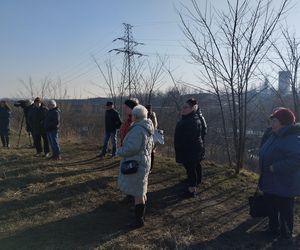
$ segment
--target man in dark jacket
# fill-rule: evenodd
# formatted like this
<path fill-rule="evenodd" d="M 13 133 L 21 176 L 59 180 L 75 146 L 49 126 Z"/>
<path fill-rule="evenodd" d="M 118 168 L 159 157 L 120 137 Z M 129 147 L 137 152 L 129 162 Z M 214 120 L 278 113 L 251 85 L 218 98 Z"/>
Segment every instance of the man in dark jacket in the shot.
<path fill-rule="evenodd" d="M 29 110 L 28 115 L 28 122 L 33 139 L 35 148 L 36 148 L 36 156 L 41 156 L 44 148 L 44 153 L 46 157 L 49 155 L 49 145 L 46 133 L 44 129 L 44 121 L 46 114 L 48 111 L 47 107 L 42 103 L 40 98 L 38 97 L 36 98 L 35 98 L 33 107 Z M 42 139 L 43 141 L 43 145 L 44 147 L 42 149 Z"/>
<path fill-rule="evenodd" d="M 174 142 L 176 158 L 176 163 L 182 163 L 186 170 L 188 178 L 188 182 L 189 186 L 186 193 L 186 197 L 196 197 L 196 187 L 201 183 L 202 179 L 202 171 L 201 162 L 204 156 L 204 146 L 202 136 L 203 136 L 202 127 L 202 123 L 200 119 L 198 112 L 197 114 L 198 106 L 197 101 L 192 98 L 187 101 L 182 107 L 182 119 L 177 123 L 175 131 Z"/>
<path fill-rule="evenodd" d="M 51 159 L 56 160 L 60 160 L 61 158 L 60 153 L 61 155 L 60 148 L 58 138 L 58 132 L 60 124 L 60 112 L 54 99 L 49 102 L 49 110 L 45 118 L 44 125 L 47 135 L 52 151 L 52 155 Z"/>
<path fill-rule="evenodd" d="M 114 157 L 116 153 L 117 137 L 117 129 L 119 129 L 120 128 L 122 123 L 119 114 L 114 108 L 113 102 L 108 101 L 106 104 L 105 121 L 105 133 L 104 142 L 103 146 L 102 151 L 98 156 L 102 158 L 103 157 L 104 157 L 107 151 L 107 148 L 109 140 L 111 137 L 112 147 L 112 157 Z"/>

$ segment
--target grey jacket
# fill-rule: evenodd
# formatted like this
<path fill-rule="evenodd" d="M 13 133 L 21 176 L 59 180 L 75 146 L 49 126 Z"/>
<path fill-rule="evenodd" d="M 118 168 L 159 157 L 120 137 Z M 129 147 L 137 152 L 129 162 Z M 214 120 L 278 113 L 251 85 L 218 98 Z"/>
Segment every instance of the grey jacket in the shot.
<path fill-rule="evenodd" d="M 130 129 L 124 140 L 122 147 L 118 148 L 117 155 L 123 157 L 121 163 L 124 161 L 133 160 L 137 161 L 139 165 L 137 173 L 126 175 L 122 174 L 121 171 L 119 172 L 118 185 L 119 189 L 123 192 L 130 195 L 137 196 L 142 196 L 147 193 L 148 179 L 151 163 L 151 152 L 153 148 L 153 138 L 154 130 L 152 122 L 148 119 L 144 119 L 131 125 Z"/>

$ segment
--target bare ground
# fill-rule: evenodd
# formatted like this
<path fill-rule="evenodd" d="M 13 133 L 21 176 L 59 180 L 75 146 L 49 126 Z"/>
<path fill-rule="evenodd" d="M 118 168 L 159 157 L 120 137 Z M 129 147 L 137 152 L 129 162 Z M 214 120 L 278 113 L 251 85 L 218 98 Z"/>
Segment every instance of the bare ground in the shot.
<path fill-rule="evenodd" d="M 198 199 L 182 199 L 180 195 L 186 186 L 183 182 L 185 175 L 183 169 L 170 158 L 157 157 L 154 169 L 150 176 L 150 180 L 145 228 L 131 231 L 127 230 L 126 225 L 133 215 L 132 206 L 124 199 L 124 195 L 117 190 L 116 183 L 118 172 L 118 159 L 107 159 L 101 160 L 94 158 L 97 150 L 93 145 L 68 143 L 63 145 L 63 160 L 59 162 L 52 162 L 44 158 L 37 158 L 33 156 L 33 149 L 26 148 L 20 149 L 0 150 L 0 249 L 111 249 L 300 249 L 300 223 L 299 215 L 300 207 L 298 201 L 296 208 L 295 229 L 296 237 L 293 244 L 270 238 L 264 231 L 266 227 L 266 220 L 260 219 L 251 219 L 248 215 L 247 197 L 254 192 L 257 178 L 255 174 L 244 171 L 236 178 L 228 167 L 204 161 L 204 181 L 198 191 Z"/>

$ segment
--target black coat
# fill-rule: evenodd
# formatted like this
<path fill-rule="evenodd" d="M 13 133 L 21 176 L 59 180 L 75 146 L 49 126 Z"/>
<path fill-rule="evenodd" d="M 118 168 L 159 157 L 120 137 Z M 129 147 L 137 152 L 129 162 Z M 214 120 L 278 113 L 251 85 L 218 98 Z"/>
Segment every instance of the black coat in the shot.
<path fill-rule="evenodd" d="M 114 132 L 121 127 L 122 122 L 120 118 L 119 113 L 114 109 L 108 109 L 110 110 L 106 110 L 105 117 L 105 131 L 108 132 Z"/>
<path fill-rule="evenodd" d="M 34 134 L 40 134 L 45 133 L 44 126 L 44 120 L 48 111 L 48 109 L 43 105 L 39 107 L 36 107 L 34 106 L 29 110 L 28 115 L 28 124 L 30 128 L 30 131 Z"/>
<path fill-rule="evenodd" d="M 0 134 L 3 135 L 7 135 L 9 131 L 9 127 L 11 112 L 8 110 L 4 108 L 1 108 L 0 106 Z"/>
<path fill-rule="evenodd" d="M 185 116 L 182 116 L 182 119 L 177 123 L 175 131 L 174 142 L 176 158 L 176 162 L 181 163 L 186 163 L 195 162 L 203 160 L 205 149 L 204 151 L 204 146 L 202 138 L 202 130 L 201 121 L 198 114 L 195 111 Z"/>
<path fill-rule="evenodd" d="M 51 109 L 49 110 L 46 115 L 44 122 L 44 127 L 46 132 L 54 131 L 59 129 L 60 123 L 60 111 L 57 107 L 53 109 Z"/>

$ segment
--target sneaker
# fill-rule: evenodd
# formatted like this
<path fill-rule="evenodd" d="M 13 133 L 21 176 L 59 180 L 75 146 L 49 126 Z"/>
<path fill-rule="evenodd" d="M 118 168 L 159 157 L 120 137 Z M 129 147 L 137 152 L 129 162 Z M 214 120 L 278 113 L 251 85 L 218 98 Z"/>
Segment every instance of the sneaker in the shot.
<path fill-rule="evenodd" d="M 50 158 L 50 153 L 48 152 L 49 153 L 45 153 L 45 156 L 44 154 L 45 158 Z"/>
<path fill-rule="evenodd" d="M 35 157 L 39 157 L 43 155 L 43 153 L 37 153 L 36 152 Z"/>

